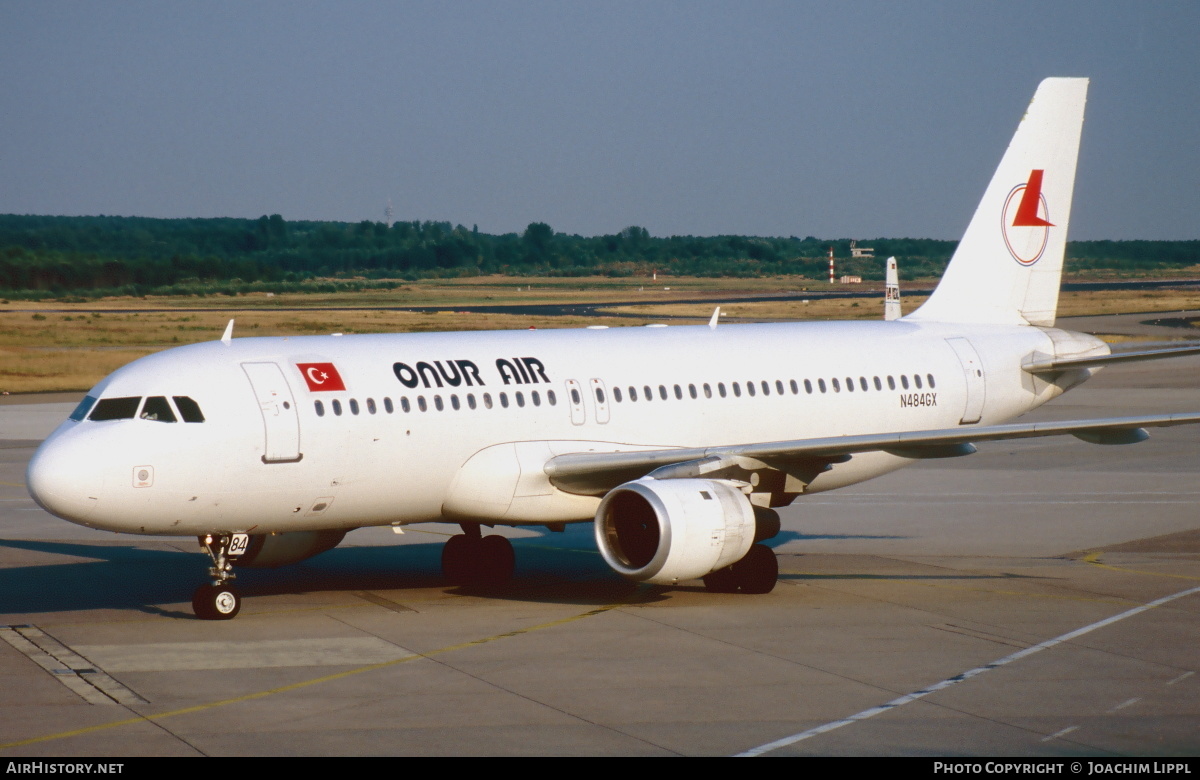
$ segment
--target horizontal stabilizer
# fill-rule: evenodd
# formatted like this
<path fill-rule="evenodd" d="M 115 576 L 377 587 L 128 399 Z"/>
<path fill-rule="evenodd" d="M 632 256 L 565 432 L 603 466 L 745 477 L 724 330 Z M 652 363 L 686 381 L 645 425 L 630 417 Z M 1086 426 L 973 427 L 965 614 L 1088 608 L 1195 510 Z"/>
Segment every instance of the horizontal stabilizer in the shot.
<path fill-rule="evenodd" d="M 672 464 L 715 457 L 739 457 L 754 458 L 770 464 L 797 461 L 842 462 L 848 455 L 876 451 L 886 451 L 913 457 L 943 457 L 968 453 L 966 448 L 957 446 L 986 441 L 1069 435 L 1094 443 L 1133 443 L 1145 439 L 1144 428 L 1200 424 L 1199 413 L 1052 422 L 1019 423 L 969 428 L 958 428 L 857 435 L 701 448 L 683 448 L 618 452 L 567 453 L 553 457 L 545 464 L 545 472 L 553 485 L 566 492 L 584 495 L 601 495 L 616 486 Z"/>
<path fill-rule="evenodd" d="M 1097 367 L 1121 363 L 1177 357 L 1200 354 L 1200 344 L 1191 346 L 1150 350 L 1134 351 L 1075 358 L 1052 358 L 1048 356 L 1039 356 L 1022 366 L 1024 371 L 1036 374 L 1049 373 L 1072 369 Z"/>

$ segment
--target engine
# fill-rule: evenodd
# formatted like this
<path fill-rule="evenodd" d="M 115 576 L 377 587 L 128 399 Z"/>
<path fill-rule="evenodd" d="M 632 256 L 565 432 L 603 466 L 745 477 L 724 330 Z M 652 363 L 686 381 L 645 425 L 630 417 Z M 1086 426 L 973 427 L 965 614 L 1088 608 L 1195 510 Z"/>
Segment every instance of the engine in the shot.
<path fill-rule="evenodd" d="M 757 511 L 734 482 L 719 480 L 691 479 L 659 480 L 646 478 L 623 484 L 609 492 L 600 504 L 595 517 L 595 532 L 598 546 L 606 562 L 624 578 L 658 584 L 672 584 L 706 575 L 741 560 L 755 541 L 774 536 L 779 530 L 778 515 L 770 509 Z"/>
<path fill-rule="evenodd" d="M 346 533 L 344 529 L 315 531 L 298 531 L 275 534 L 265 534 L 251 535 L 246 552 L 236 559 L 238 565 L 253 568 L 272 568 L 298 562 L 334 548 L 342 541 Z"/>

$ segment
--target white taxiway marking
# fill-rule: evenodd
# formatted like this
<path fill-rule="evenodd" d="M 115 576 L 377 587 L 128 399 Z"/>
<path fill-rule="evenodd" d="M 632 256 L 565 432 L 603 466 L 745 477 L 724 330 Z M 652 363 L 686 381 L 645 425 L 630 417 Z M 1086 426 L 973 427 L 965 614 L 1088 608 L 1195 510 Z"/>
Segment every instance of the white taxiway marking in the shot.
<path fill-rule="evenodd" d="M 1159 599 L 1009 655 L 983 666 L 967 671 L 923 689 L 903 696 L 881 705 L 840 720 L 829 723 L 768 743 L 736 755 L 735 757 L 755 757 L 856 722 L 862 721 L 920 699 L 956 684 L 1091 632 L 1183 597 L 1200 592 L 1200 585 Z M 1137 699 L 1123 703 L 1117 707 L 1126 706 Z"/>
<path fill-rule="evenodd" d="M 1135 697 L 1127 700 L 1111 708 L 1108 712 L 1114 712 L 1120 710 L 1137 702 L 1142 699 L 1139 697 Z"/>
<path fill-rule="evenodd" d="M 1195 671 L 1188 671 L 1173 679 L 1167 682 L 1166 685 L 1173 685 L 1195 674 Z"/>
<path fill-rule="evenodd" d="M 384 640 L 371 637 L 347 638 L 170 643 L 131 645 L 96 645 L 75 647 L 78 653 L 109 672 L 144 672 L 313 666 L 359 666 L 395 660 L 413 654 Z"/>
<path fill-rule="evenodd" d="M 1080 727 L 1077 725 L 1066 728 L 1044 738 L 1040 741 L 1045 742 L 1053 740 L 1079 729 Z"/>

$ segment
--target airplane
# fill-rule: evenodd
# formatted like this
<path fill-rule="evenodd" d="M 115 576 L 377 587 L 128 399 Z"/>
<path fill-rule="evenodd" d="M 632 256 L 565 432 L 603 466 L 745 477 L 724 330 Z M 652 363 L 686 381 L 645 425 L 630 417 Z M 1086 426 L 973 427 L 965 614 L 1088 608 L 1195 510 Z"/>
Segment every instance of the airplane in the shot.
<path fill-rule="evenodd" d="M 515 552 L 505 536 L 481 532 L 484 526 L 542 526 L 557 532 L 568 523 L 593 522 L 596 543 L 608 566 L 625 579 L 668 586 L 699 578 L 713 592 L 768 593 L 776 584 L 779 563 L 766 542 L 781 530 L 777 508 L 817 493 L 868 480 L 924 459 L 969 455 L 979 442 L 1067 434 L 1091 443 L 1126 444 L 1144 440 L 1148 427 L 1199 423 L 1200 413 L 1034 423 L 1008 422 L 1069 390 L 1109 363 L 1199 353 L 1196 346 L 1113 355 L 1099 338 L 1054 327 L 1088 79 L 1051 77 L 1040 84 L 938 286 L 921 308 L 896 320 L 720 325 L 716 314 L 707 325 L 481 332 L 232 338 L 232 321 L 220 340 L 174 348 L 136 360 L 102 380 L 36 451 L 27 468 L 28 492 L 45 511 L 76 524 L 123 533 L 197 537 L 213 563 L 191 606 L 202 619 L 231 619 L 242 609 L 233 565 L 273 566 L 296 562 L 332 548 L 355 528 L 449 521 L 462 527 L 442 548 L 442 572 L 451 584 L 498 585 L 514 576 Z"/>
<path fill-rule="evenodd" d="M 885 266 L 885 287 L 884 320 L 888 321 L 899 319 L 902 314 L 897 261 L 894 256 L 887 258 Z"/>

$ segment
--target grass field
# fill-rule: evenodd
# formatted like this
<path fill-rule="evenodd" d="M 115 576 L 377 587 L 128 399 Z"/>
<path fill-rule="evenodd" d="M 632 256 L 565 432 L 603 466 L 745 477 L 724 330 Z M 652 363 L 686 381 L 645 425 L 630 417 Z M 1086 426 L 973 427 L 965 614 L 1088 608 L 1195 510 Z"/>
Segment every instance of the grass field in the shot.
<path fill-rule="evenodd" d="M 669 317 L 676 324 L 707 322 L 713 306 L 676 302 L 689 297 L 835 290 L 874 292 L 872 297 L 855 300 L 820 300 L 722 304 L 724 321 L 752 321 L 880 318 L 882 310 L 880 285 L 831 285 L 788 278 L 735 280 L 699 278 L 643 279 L 519 279 L 497 278 L 416 282 L 397 290 L 335 294 L 297 294 L 155 298 L 115 298 L 83 303 L 9 302 L 0 304 L 0 391 L 11 393 L 85 390 L 122 364 L 159 349 L 219 338 L 229 318 L 236 318 L 235 337 L 321 334 L 580 327 L 585 325 L 638 326 Z M 1168 290 L 1064 293 L 1059 308 L 1060 316 L 1142 311 L 1166 312 L 1200 308 L 1200 294 Z M 633 300 L 646 302 L 601 309 L 598 317 L 485 314 L 454 311 L 431 313 L 389 311 L 388 307 L 622 303 Z M 904 311 L 912 311 L 923 299 L 913 296 L 904 298 Z M 353 310 L 322 311 L 323 306 Z"/>

